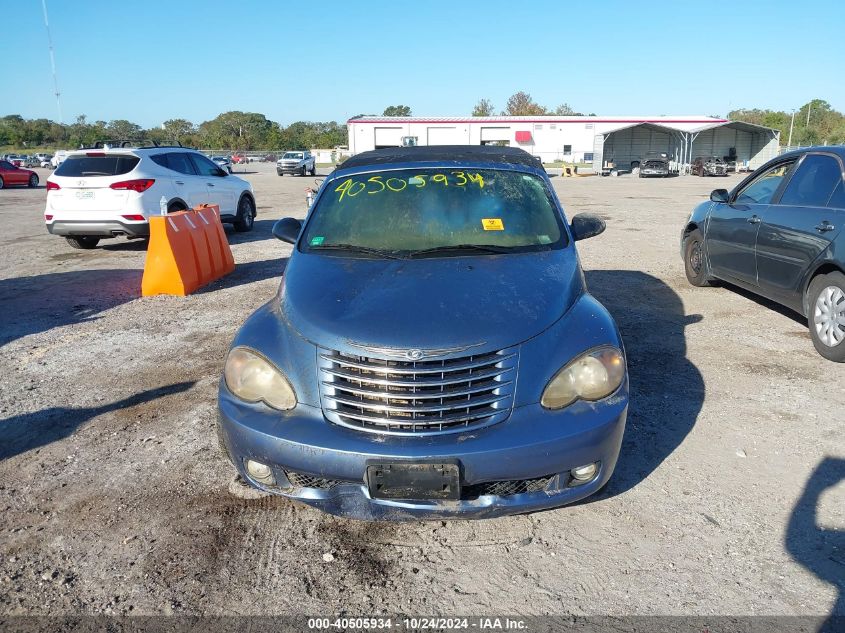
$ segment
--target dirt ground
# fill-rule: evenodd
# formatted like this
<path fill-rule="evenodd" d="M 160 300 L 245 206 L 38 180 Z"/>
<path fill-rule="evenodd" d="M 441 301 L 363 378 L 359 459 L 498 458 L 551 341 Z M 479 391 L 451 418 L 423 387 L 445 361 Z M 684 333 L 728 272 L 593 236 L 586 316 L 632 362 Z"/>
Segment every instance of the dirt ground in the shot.
<path fill-rule="evenodd" d="M 236 272 L 190 297 L 139 298 L 144 244 L 112 239 L 93 251 L 77 251 L 43 229 L 44 188 L 0 190 L 0 315 L 0 614 L 485 614 L 845 615 L 845 380 L 845 369 L 816 355 L 802 318 L 730 287 L 697 289 L 687 285 L 678 252 L 678 234 L 687 213 L 715 187 L 730 185 L 739 179 L 552 178 L 569 215 L 593 211 L 608 220 L 605 234 L 578 244 L 590 289 L 617 318 L 627 346 L 632 394 L 627 430 L 616 475 L 601 496 L 559 510 L 495 520 L 376 524 L 339 519 L 282 498 L 240 500 L 226 491 L 233 471 L 218 451 L 214 430 L 216 389 L 227 345 L 244 319 L 274 294 L 291 247 L 271 238 L 272 221 L 286 215 L 304 216 L 307 179 L 275 176 L 271 165 L 257 164 L 243 175 L 255 185 L 259 216 L 252 234 L 230 234 Z"/>

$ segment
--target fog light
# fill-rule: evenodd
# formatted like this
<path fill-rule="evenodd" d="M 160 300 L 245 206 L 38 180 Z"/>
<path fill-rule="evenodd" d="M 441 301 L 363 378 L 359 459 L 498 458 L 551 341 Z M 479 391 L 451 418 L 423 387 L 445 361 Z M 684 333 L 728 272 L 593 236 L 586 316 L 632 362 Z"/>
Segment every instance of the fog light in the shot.
<path fill-rule="evenodd" d="M 596 475 L 598 468 L 598 463 L 589 464 L 571 469 L 571 474 L 574 480 L 583 483 L 592 480 Z"/>
<path fill-rule="evenodd" d="M 271 485 L 275 484 L 275 480 L 272 471 L 268 465 L 252 460 L 246 460 L 246 469 L 251 478 L 260 483 L 267 485 Z"/>

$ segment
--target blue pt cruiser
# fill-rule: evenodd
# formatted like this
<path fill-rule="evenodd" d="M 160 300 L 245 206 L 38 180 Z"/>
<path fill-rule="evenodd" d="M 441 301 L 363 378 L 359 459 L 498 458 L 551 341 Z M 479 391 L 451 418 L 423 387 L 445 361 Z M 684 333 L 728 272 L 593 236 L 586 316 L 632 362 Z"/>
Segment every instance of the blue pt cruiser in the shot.
<path fill-rule="evenodd" d="M 587 292 L 574 242 L 603 232 L 604 222 L 584 213 L 568 222 L 545 171 L 526 151 L 505 147 L 442 146 L 382 149 L 354 156 L 325 180 L 304 222 L 286 217 L 273 227 L 274 236 L 294 245 L 278 294 L 245 322 L 229 351 L 219 389 L 220 444 L 244 480 L 258 489 L 295 499 L 334 514 L 362 519 L 479 518 L 547 509 L 576 501 L 600 490 L 610 478 L 619 454 L 628 406 L 628 381 L 622 340 L 610 313 Z"/>

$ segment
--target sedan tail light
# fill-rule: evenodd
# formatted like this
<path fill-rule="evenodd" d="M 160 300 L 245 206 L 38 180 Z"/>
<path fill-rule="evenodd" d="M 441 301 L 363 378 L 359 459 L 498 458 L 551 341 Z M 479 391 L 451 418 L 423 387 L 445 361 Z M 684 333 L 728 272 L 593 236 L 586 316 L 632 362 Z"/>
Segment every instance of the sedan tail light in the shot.
<path fill-rule="evenodd" d="M 60 186 L 56 183 L 51 181 L 47 181 L 46 186 L 47 191 L 54 190 L 59 190 Z"/>
<path fill-rule="evenodd" d="M 141 193 L 147 190 L 154 184 L 155 180 L 153 179 L 137 179 L 131 180 L 117 182 L 110 185 L 110 188 L 114 190 L 132 190 Z"/>

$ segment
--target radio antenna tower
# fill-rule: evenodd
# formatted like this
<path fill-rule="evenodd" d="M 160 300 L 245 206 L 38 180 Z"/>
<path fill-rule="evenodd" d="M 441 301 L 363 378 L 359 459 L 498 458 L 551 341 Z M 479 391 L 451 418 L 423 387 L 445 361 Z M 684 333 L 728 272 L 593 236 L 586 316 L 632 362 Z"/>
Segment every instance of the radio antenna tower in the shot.
<path fill-rule="evenodd" d="M 54 88 L 54 93 L 56 97 L 59 118 L 58 122 L 63 124 L 63 118 L 58 85 L 54 52 L 48 19 L 46 0 L 42 0 L 42 4 L 45 26 L 47 33 L 50 59 L 51 63 Z"/>

